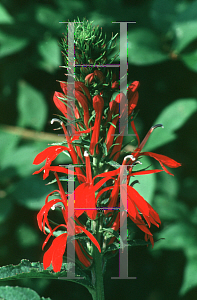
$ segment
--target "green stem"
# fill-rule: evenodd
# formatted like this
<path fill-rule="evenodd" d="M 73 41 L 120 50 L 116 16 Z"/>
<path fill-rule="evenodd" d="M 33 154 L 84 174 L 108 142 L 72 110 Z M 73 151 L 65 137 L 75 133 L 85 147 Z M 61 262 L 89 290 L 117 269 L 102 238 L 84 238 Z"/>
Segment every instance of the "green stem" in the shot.
<path fill-rule="evenodd" d="M 104 285 L 103 278 L 102 265 L 103 267 L 102 253 L 99 252 L 96 246 L 93 245 L 93 250 L 94 268 L 95 282 L 94 287 L 94 291 L 92 291 L 92 294 L 93 300 L 103 300 L 105 299 L 104 294 Z M 94 221 L 92 221 L 96 223 L 96 238 L 100 245 L 101 232 L 100 234 L 99 230 L 99 227 L 102 222 L 102 217 L 99 217 L 98 220 Z"/>

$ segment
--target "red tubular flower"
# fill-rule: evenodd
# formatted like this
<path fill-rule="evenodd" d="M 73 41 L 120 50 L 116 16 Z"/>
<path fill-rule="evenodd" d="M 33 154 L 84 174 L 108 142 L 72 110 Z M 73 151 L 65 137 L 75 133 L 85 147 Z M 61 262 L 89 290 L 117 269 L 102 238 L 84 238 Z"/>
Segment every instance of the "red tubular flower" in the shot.
<path fill-rule="evenodd" d="M 39 170 L 33 173 L 34 174 L 32 175 L 40 173 L 43 169 L 44 170 L 43 179 L 46 179 L 49 175 L 49 171 L 53 171 L 55 167 L 52 168 L 51 165 L 52 161 L 62 152 L 64 151 L 68 151 L 71 157 L 74 164 L 78 164 L 80 163 L 78 159 L 78 157 L 75 150 L 73 146 L 70 138 L 67 132 L 65 125 L 61 122 L 62 127 L 64 131 L 66 139 L 67 139 L 68 147 L 58 145 L 49 147 L 38 154 L 35 158 L 33 162 L 33 164 L 37 164 L 35 165 L 42 163 L 46 158 L 46 162 L 44 166 Z M 75 167 L 77 174 L 78 180 L 80 183 L 84 182 L 83 176 L 84 176 L 82 171 L 80 167 Z M 62 172 L 64 168 L 67 171 L 65 168 L 60 167 L 59 166 L 58 173 L 61 168 Z"/>
<path fill-rule="evenodd" d="M 119 85 L 118 81 L 114 81 L 111 86 L 112 89 L 116 89 L 120 86 Z"/>
<path fill-rule="evenodd" d="M 44 242 L 42 248 L 44 248 L 49 239 L 59 227 L 65 227 L 67 231 L 68 215 L 68 210 L 67 195 L 66 195 L 59 179 L 58 175 L 55 172 L 55 176 L 60 190 L 55 190 L 46 197 L 45 204 L 37 215 L 37 219 L 40 230 L 46 234 L 45 228 L 46 224 L 50 232 Z M 52 262 L 54 272 L 59 272 L 61 269 L 63 257 L 66 248 L 67 238 L 67 232 L 66 232 L 55 238 L 50 247 L 44 254 L 43 261 L 44 269 L 48 268 Z M 49 210 L 55 207 L 57 204 L 61 207 L 64 219 L 66 224 L 61 224 L 52 229 L 49 223 L 48 218 L 48 214 Z M 76 240 L 76 252 L 79 259 L 86 268 L 91 265 L 92 258 L 89 254 L 85 252 L 85 250 L 80 242 Z M 75 233 L 79 235 L 82 231 L 88 236 L 98 249 L 101 253 L 100 245 L 91 233 L 82 225 L 75 225 Z M 58 192 L 60 195 L 60 199 L 54 199 L 48 202 L 49 196 L 53 194 L 54 192 Z M 77 224 L 80 224 L 79 220 L 75 217 L 74 217 Z"/>
<path fill-rule="evenodd" d="M 100 82 L 101 83 L 103 83 L 105 78 L 105 77 L 102 71 L 98 70 L 96 70 L 92 73 L 88 74 L 85 78 L 85 83 L 90 85 L 93 81 L 94 80 L 96 80 Z"/>
<path fill-rule="evenodd" d="M 76 91 L 82 92 L 86 97 L 87 95 L 88 100 L 91 101 L 91 98 L 90 93 L 88 89 L 83 82 L 77 81 L 75 81 L 75 86 L 74 84 L 75 90 Z M 67 90 L 71 88 L 70 87 L 67 83 L 68 82 L 60 82 L 60 85 L 65 95 L 67 95 Z"/>
<path fill-rule="evenodd" d="M 69 149 L 68 147 L 56 145 L 57 146 L 51 146 L 47 148 L 38 154 L 35 158 L 33 162 L 33 164 L 37 165 L 41 163 L 46 159 L 46 161 L 45 166 L 44 166 L 39 170 L 34 172 L 33 175 L 36 174 L 40 173 L 43 169 L 44 170 L 43 177 L 43 179 L 46 179 L 49 175 L 49 169 L 52 162 L 61 152 L 65 151 L 69 151 Z"/>
<path fill-rule="evenodd" d="M 88 123 L 89 119 L 90 119 L 89 115 L 89 111 L 87 99 L 85 95 L 79 91 L 76 90 L 75 93 L 75 97 L 79 103 L 82 107 L 84 112 L 84 121 L 86 128 L 89 128 Z"/>
<path fill-rule="evenodd" d="M 134 81 L 128 88 L 127 97 L 128 95 L 128 116 L 130 116 L 135 108 L 137 104 L 139 95 L 137 91 L 138 88 L 140 84 L 139 85 L 139 81 Z M 114 161 L 117 161 L 118 157 L 119 159 L 121 149 L 122 147 L 123 139 L 123 135 L 121 135 L 117 137 L 116 142 L 117 145 L 114 146 L 110 155 L 110 158 L 113 158 Z M 118 103 L 120 103 L 120 101 L 124 101 L 124 99 L 122 99 L 126 96 L 122 93 L 121 93 L 116 97 L 115 101 Z M 125 116 L 126 110 L 123 110 L 121 113 L 121 118 L 125 119 Z M 126 123 L 122 130 L 122 132 L 124 132 L 127 124 Z"/>
<path fill-rule="evenodd" d="M 70 198 L 73 202 L 75 199 L 75 215 L 77 218 L 83 214 L 85 211 L 86 213 L 90 219 L 94 220 L 96 218 L 97 212 L 96 204 L 98 197 L 96 200 L 95 196 L 95 192 L 108 180 L 112 178 L 112 176 L 115 172 L 111 173 L 109 172 L 97 175 L 93 179 L 92 176 L 90 161 L 90 158 L 86 150 L 84 154 L 86 162 L 86 182 L 81 184 L 77 187 L 73 193 Z M 94 180 L 98 177 L 106 177 L 102 179 L 98 182 L 99 183 L 94 184 Z M 83 198 L 80 196 L 83 195 Z"/>
<path fill-rule="evenodd" d="M 87 253 L 79 240 L 75 240 L 75 250 L 78 257 L 78 258 L 85 268 L 89 268 L 91 266 L 93 259 L 94 258 Z"/>
<path fill-rule="evenodd" d="M 44 253 L 43 262 L 43 266 L 45 270 L 49 267 L 52 262 L 52 264 L 54 272 L 60 272 L 63 261 L 63 256 L 66 248 L 67 240 L 67 233 L 63 233 L 54 239 L 49 249 Z M 82 226 L 75 226 L 75 229 L 76 233 L 84 232 L 90 239 L 100 252 L 102 251 L 98 242 L 92 234 Z M 52 232 L 48 235 L 44 243 L 45 246 L 47 242 L 55 230 L 56 230 L 60 227 L 66 227 L 67 229 L 67 225 L 61 224 L 54 228 Z M 77 247 L 77 251 L 80 256 L 79 250 Z M 83 259 L 84 262 L 84 256 L 82 259 Z"/>
<path fill-rule="evenodd" d="M 156 127 L 163 127 L 163 125 L 159 124 L 156 125 L 151 127 L 151 128 L 148 132 L 143 141 L 140 144 L 140 140 L 137 132 L 134 126 L 134 122 L 132 120 L 131 124 L 138 140 L 138 146 L 134 151 L 132 154 L 132 158 L 130 159 L 130 163 L 127 164 L 132 164 L 133 162 L 137 160 L 138 157 L 143 155 L 152 157 L 159 161 L 159 162 L 161 166 L 165 172 L 171 175 L 174 175 L 168 171 L 165 166 L 167 166 L 171 168 L 176 168 L 182 165 L 169 157 L 163 155 L 150 152 L 141 152 L 142 149 L 146 143 L 150 135 Z"/>
<path fill-rule="evenodd" d="M 97 147 L 96 144 L 98 143 L 99 135 L 100 131 L 100 127 L 102 115 L 103 110 L 104 106 L 104 101 L 102 97 L 98 95 L 97 95 L 93 97 L 93 107 L 95 111 L 96 114 L 95 119 L 94 127 L 91 139 L 90 147 L 90 151 L 91 155 L 94 155 L 94 149 L 96 145 L 96 148 L 96 153 L 99 154 L 98 144 Z"/>
<path fill-rule="evenodd" d="M 92 73 L 88 74 L 85 78 L 85 83 L 90 85 L 92 82 L 94 78 L 94 75 L 95 74 Z"/>

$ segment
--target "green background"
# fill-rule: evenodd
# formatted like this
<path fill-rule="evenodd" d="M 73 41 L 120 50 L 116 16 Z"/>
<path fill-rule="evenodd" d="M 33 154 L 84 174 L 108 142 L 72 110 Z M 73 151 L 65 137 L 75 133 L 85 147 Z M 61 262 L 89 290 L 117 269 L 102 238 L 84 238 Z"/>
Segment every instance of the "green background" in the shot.
<path fill-rule="evenodd" d="M 135 80 L 140 80 L 138 111 L 136 126 L 142 139 L 153 124 L 163 123 L 165 129 L 156 129 L 146 145 L 146 150 L 166 155 L 182 163 L 182 168 L 172 169 L 173 177 L 166 174 L 149 175 L 140 178 L 141 185 L 135 185 L 137 189 L 159 214 L 162 221 L 161 229 L 155 231 L 155 239 L 166 238 L 157 242 L 154 247 L 132 247 L 129 251 L 129 276 L 136 276 L 138 280 L 111 280 L 111 277 L 118 276 L 118 256 L 108 262 L 105 278 L 105 289 L 106 299 L 115 299 L 162 300 L 169 299 L 192 300 L 197 297 L 197 181 L 196 173 L 197 165 L 196 153 L 197 149 L 197 101 L 197 1 L 154 0 L 149 1 L 137 0 L 94 1 L 32 0 L 2 0 L 0 6 L 0 178 L 0 265 L 17 264 L 24 258 L 34 261 L 43 260 L 41 247 L 45 237 L 37 227 L 36 216 L 44 201 L 47 194 L 53 190 L 53 186 L 46 186 L 39 175 L 31 175 L 38 167 L 32 165 L 34 157 L 49 144 L 58 140 L 57 134 L 53 132 L 50 120 L 58 112 L 52 101 L 54 91 L 60 91 L 58 80 L 65 80 L 64 69 L 58 67 L 64 63 L 58 44 L 66 31 L 66 26 L 58 21 L 66 21 L 85 17 L 96 25 L 100 25 L 109 37 L 119 31 L 119 25 L 111 22 L 120 21 L 136 21 L 136 24 L 128 24 L 128 84 Z M 92 299 L 87 290 L 76 283 L 56 280 L 27 279 L 6 282 L 7 285 L 25 287 L 35 290 L 39 295 L 53 300 L 68 299 Z M 2 287 L 0 291 L 0 298 L 9 299 Z M 144 238 L 137 228 L 133 235 L 137 238 Z M 158 167 L 157 163 L 143 159 L 145 163 Z M 38 295 L 33 298 L 33 294 L 26 299 L 39 299 Z"/>

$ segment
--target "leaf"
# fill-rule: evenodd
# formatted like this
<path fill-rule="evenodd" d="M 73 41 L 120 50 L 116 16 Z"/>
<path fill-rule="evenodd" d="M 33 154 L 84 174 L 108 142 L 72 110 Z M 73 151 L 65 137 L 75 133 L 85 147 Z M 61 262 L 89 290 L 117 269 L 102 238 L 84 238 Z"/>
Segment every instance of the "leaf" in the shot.
<path fill-rule="evenodd" d="M 15 174 L 22 176 L 28 176 L 38 169 L 38 166 L 33 165 L 32 163 L 37 153 L 39 153 L 42 149 L 43 151 L 43 143 L 39 146 L 34 144 L 21 146 L 10 151 L 5 155 L 1 165 L 2 172 L 5 172 L 8 168 L 10 177 L 11 175 L 15 176 Z"/>
<path fill-rule="evenodd" d="M 162 52 L 161 45 L 161 43 L 158 36 L 152 31 L 148 29 L 144 28 L 139 28 L 128 32 L 128 59 L 129 63 L 136 65 L 150 65 L 155 63 L 159 63 L 168 59 L 168 55 Z"/>
<path fill-rule="evenodd" d="M 130 179 L 131 182 L 135 180 L 139 180 L 139 184 L 135 184 L 134 187 L 134 188 L 150 205 L 152 202 L 156 187 L 156 174 L 152 173 L 154 174 L 142 175 L 136 175 Z M 142 165 L 136 165 L 134 168 L 134 172 L 146 168 L 151 165 L 152 161 L 148 157 L 142 156 L 144 157 L 139 160 L 142 162 Z M 154 167 L 152 165 L 151 167 L 147 169 L 150 170 L 154 169 Z"/>
<path fill-rule="evenodd" d="M 44 60 L 40 62 L 41 67 L 42 67 L 48 71 L 51 72 L 55 71 L 53 70 L 55 69 L 61 65 L 61 52 L 59 46 L 58 48 L 58 43 L 56 39 L 51 39 L 53 38 L 49 39 L 50 40 L 40 42 L 38 46 L 38 50 L 43 59 Z"/>
<path fill-rule="evenodd" d="M 12 36 L 7 34 L 0 31 L 0 45 L 1 43 L 0 52 L 0 58 L 10 55 L 21 50 L 25 47 L 26 47 L 28 43 L 28 39 L 25 38 Z"/>
<path fill-rule="evenodd" d="M 196 243 L 196 228 L 182 221 L 180 221 L 169 225 L 163 229 L 161 233 L 158 234 L 159 237 L 163 237 L 165 238 L 165 242 L 161 243 L 157 243 L 155 246 L 155 250 L 162 249 L 171 249 L 176 250 L 180 249 L 184 251 L 187 254 L 188 249 L 193 248 Z"/>
<path fill-rule="evenodd" d="M 16 199 L 17 203 L 29 209 L 34 210 L 39 210 L 44 205 L 46 196 L 51 192 L 54 190 L 50 188 L 52 187 L 50 186 L 46 186 L 40 178 L 35 176 L 30 176 L 23 179 L 12 185 L 12 190 L 11 195 Z M 50 200 L 55 198 L 56 197 L 51 196 Z"/>
<path fill-rule="evenodd" d="M 166 220 L 170 221 L 168 220 L 179 220 L 183 218 L 186 218 L 188 212 L 189 215 L 189 212 L 187 207 L 185 204 L 174 200 L 173 198 L 162 194 L 163 195 L 156 195 L 156 197 L 154 199 L 154 208 L 158 213 L 162 221 Z"/>
<path fill-rule="evenodd" d="M 182 296 L 187 293 L 190 289 L 195 288 L 197 287 L 197 275 L 196 277 L 197 271 L 197 257 L 196 253 L 187 259 L 187 263 L 184 270 L 184 276 L 183 283 L 181 287 L 180 292 L 179 292 L 181 296 Z M 196 249 L 197 251 L 197 248 Z"/>
<path fill-rule="evenodd" d="M 191 225 L 188 221 L 188 223 L 181 221 L 176 223 L 168 225 L 167 227 L 163 229 L 159 235 L 162 235 L 162 237 L 165 237 L 165 241 L 162 243 L 155 243 L 155 250 L 162 249 L 167 249 L 175 251 L 180 249 L 183 250 L 187 258 L 186 266 L 184 271 L 184 275 L 183 284 L 180 291 L 180 295 L 183 295 L 191 289 L 197 286 L 197 275 L 196 277 L 197 269 L 197 248 L 196 231 L 196 227 Z"/>
<path fill-rule="evenodd" d="M 145 151 L 149 151 L 155 149 L 164 145 L 176 139 L 176 136 L 175 131 L 182 127 L 184 124 L 195 111 L 197 111 L 197 100 L 195 99 L 189 98 L 187 99 L 181 99 L 177 100 L 168 106 L 163 110 L 159 116 L 155 121 L 153 125 L 158 124 L 162 124 L 164 125 L 164 129 L 155 129 L 149 138 L 148 141 L 143 150 Z"/>
<path fill-rule="evenodd" d="M 173 30 L 175 38 L 175 41 L 173 47 L 175 53 L 178 54 L 187 46 L 194 40 L 197 39 L 197 22 L 196 20 L 193 20 L 182 23 L 175 23 L 172 30 Z"/>
<path fill-rule="evenodd" d="M 0 289 L 0 299 L 9 300 L 30 300 L 28 299 L 35 300 L 50 300 L 50 298 L 43 298 L 45 297 L 40 298 L 40 297 L 35 291 L 28 288 L 21 287 L 15 286 L 16 287 L 8 286 L 4 286 L 6 287 L 1 286 Z"/>
<path fill-rule="evenodd" d="M 175 17 L 175 1 L 173 0 L 172 1 L 166 0 L 155 0 L 152 2 L 152 6 L 150 10 L 150 15 L 153 25 L 155 26 L 156 30 L 160 30 L 160 31 L 165 33 L 168 30 L 172 23 Z"/>
<path fill-rule="evenodd" d="M 15 149 L 17 144 L 19 141 L 19 136 L 15 135 L 12 134 L 7 132 L 1 131 L 1 127 L 0 129 L 0 142 L 1 140 L 0 147 L 0 159 L 1 167 L 2 169 L 2 165 L 6 158 L 6 156 L 11 155 Z"/>
<path fill-rule="evenodd" d="M 43 129 L 46 122 L 47 114 L 47 106 L 45 100 L 43 96 L 40 92 L 30 85 L 24 82 L 20 82 L 19 86 L 19 90 L 17 102 L 18 111 L 19 111 L 18 125 L 22 127 L 23 127 L 27 126 L 37 130 L 41 130 Z"/>
<path fill-rule="evenodd" d="M 42 263 L 38 262 L 31 262 L 28 260 L 24 259 L 17 265 L 10 265 L 4 266 L 0 268 L 0 281 L 14 280 L 18 279 L 31 278 L 38 278 L 57 279 L 61 279 L 73 281 L 85 286 L 86 287 L 92 288 L 92 285 L 89 276 L 84 272 L 76 265 L 75 266 L 75 277 L 83 277 L 83 279 L 76 279 L 66 278 L 67 274 L 67 271 L 73 271 L 71 270 L 74 265 L 74 263 L 64 263 L 63 262 L 62 267 L 60 272 L 53 272 L 53 271 L 52 267 L 50 267 L 46 270 L 44 270 L 43 265 Z"/>
<path fill-rule="evenodd" d="M 188 53 L 180 54 L 180 58 L 188 68 L 195 72 L 197 72 L 197 50 L 194 51 L 190 53 Z"/>
<path fill-rule="evenodd" d="M 35 14 L 36 20 L 41 24 L 54 31 L 55 30 L 59 32 L 59 31 L 61 28 L 59 23 L 62 19 L 63 15 L 65 18 L 65 16 L 58 12 L 58 11 L 46 6 L 47 5 L 39 5 L 36 7 Z M 49 21 L 50 19 L 50 23 Z"/>
<path fill-rule="evenodd" d="M 14 19 L 13 18 L 8 12 L 2 4 L 0 2 L 0 24 L 12 24 L 14 23 Z"/>

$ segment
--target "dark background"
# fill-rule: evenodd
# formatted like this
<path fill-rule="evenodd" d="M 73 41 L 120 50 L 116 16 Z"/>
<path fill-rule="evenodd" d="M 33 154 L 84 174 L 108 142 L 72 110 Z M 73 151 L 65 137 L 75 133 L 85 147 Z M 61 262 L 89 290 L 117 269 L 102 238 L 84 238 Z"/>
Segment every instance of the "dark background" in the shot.
<path fill-rule="evenodd" d="M 43 204 L 46 196 L 52 190 L 52 186 L 46 186 L 39 175 L 30 175 L 39 167 L 31 165 L 35 156 L 58 138 L 50 125 L 50 120 L 57 111 L 52 100 L 54 90 L 60 91 L 58 80 L 65 80 L 64 69 L 58 67 L 64 63 L 58 44 L 66 31 L 66 26 L 58 21 L 72 21 L 78 17 L 81 21 L 84 17 L 102 27 L 109 37 L 119 31 L 119 25 L 111 22 L 118 21 L 136 21 L 136 24 L 128 24 L 128 84 L 135 80 L 140 80 L 138 109 L 139 111 L 136 123 L 141 140 L 154 123 L 164 123 L 164 129 L 157 129 L 148 142 L 146 149 L 166 155 L 182 163 L 182 168 L 172 169 L 173 177 L 167 174 L 160 174 L 142 179 L 139 191 L 160 215 L 162 225 L 155 235 L 156 239 L 161 237 L 166 239 L 157 242 L 154 247 L 134 247 L 129 249 L 129 276 L 137 276 L 137 280 L 111 280 L 111 277 L 118 276 L 118 256 L 109 261 L 104 279 L 106 299 L 115 299 L 162 300 L 169 299 L 192 300 L 197 297 L 197 183 L 196 173 L 197 127 L 196 120 L 197 72 L 197 1 L 156 0 L 152 1 L 138 0 L 95 1 L 31 0 L 2 0 L 0 6 L 0 170 L 0 265 L 17 264 L 24 258 L 34 261 L 43 260 L 41 247 L 45 237 L 37 228 L 36 215 Z M 91 299 L 89 291 L 73 282 L 69 282 L 32 279 L 4 282 L 0 285 L 16 285 L 33 289 L 41 296 L 48 297 L 54 300 L 67 299 Z M 144 237 L 136 230 L 136 238 Z"/>

